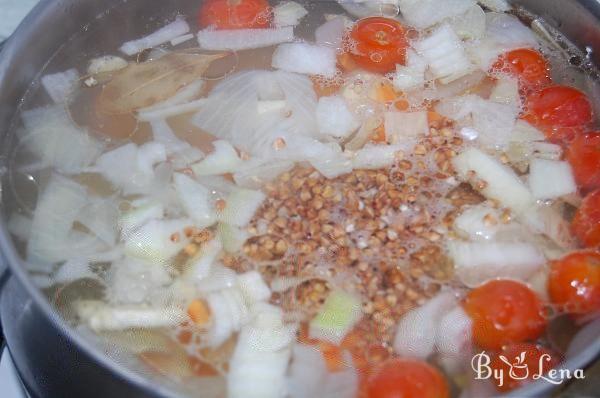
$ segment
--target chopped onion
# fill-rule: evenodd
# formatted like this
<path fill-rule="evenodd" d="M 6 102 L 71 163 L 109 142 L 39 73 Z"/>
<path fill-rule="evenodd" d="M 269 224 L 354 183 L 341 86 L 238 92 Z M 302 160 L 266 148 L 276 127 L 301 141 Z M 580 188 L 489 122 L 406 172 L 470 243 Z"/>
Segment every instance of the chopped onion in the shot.
<path fill-rule="evenodd" d="M 556 206 L 550 206 L 542 204 L 536 204 L 522 214 L 520 217 L 521 222 L 528 227 L 535 233 L 542 234 L 549 238 L 559 247 L 563 249 L 571 250 L 576 247 L 576 243 L 571 231 L 570 225 L 561 212 Z"/>
<path fill-rule="evenodd" d="M 212 175 L 218 175 L 235 172 L 242 165 L 242 161 L 239 157 L 237 152 L 233 146 L 228 142 L 224 140 L 219 140 L 212 143 L 214 147 L 214 152 L 210 153 L 201 161 L 191 166 L 194 173 L 199 176 Z"/>
<path fill-rule="evenodd" d="M 570 164 L 565 161 L 559 161 L 540 159 L 533 159 L 530 163 L 530 172 L 528 180 L 529 186 L 534 198 L 540 200 L 545 200 L 554 199 L 577 192 L 577 187 Z"/>
<path fill-rule="evenodd" d="M 117 237 L 117 227 L 119 211 L 117 203 L 113 199 L 99 198 L 90 198 L 89 203 L 85 206 L 75 220 L 84 226 L 94 235 L 111 247 L 116 243 Z"/>
<path fill-rule="evenodd" d="M 151 110 L 141 110 L 138 112 L 137 119 L 141 121 L 150 121 L 158 119 L 166 119 L 175 116 L 200 110 L 206 103 L 206 99 L 201 98 L 196 100 L 181 104 L 167 106 Z"/>
<path fill-rule="evenodd" d="M 164 215 L 164 206 L 160 203 L 149 201 L 123 213 L 119 218 L 118 224 L 121 232 L 122 237 L 126 237 L 132 232 L 151 219 L 161 219 Z"/>
<path fill-rule="evenodd" d="M 237 283 L 237 274 L 231 268 L 218 264 L 214 264 L 208 276 L 196 281 L 195 282 L 196 289 L 203 294 L 207 294 L 220 291 L 221 290 L 234 287 Z"/>
<path fill-rule="evenodd" d="M 186 277 L 193 280 L 196 283 L 202 280 L 211 274 L 214 265 L 217 258 L 221 252 L 223 246 L 220 239 L 212 239 L 212 240 L 204 244 L 200 250 L 188 262 L 189 264 L 189 268 L 186 272 Z"/>
<path fill-rule="evenodd" d="M 496 102 L 503 104 L 512 106 L 517 109 L 521 109 L 521 100 L 519 92 L 519 83 L 518 79 L 510 76 L 501 76 L 497 81 L 490 95 L 490 100 Z"/>
<path fill-rule="evenodd" d="M 198 228 L 205 228 L 211 226 L 216 222 L 216 218 L 214 214 L 214 209 L 210 201 L 210 194 L 209 190 L 188 176 L 180 173 L 176 173 L 173 178 L 176 193 L 180 203 L 185 210 L 187 214 L 194 222 Z"/>
<path fill-rule="evenodd" d="M 437 351 L 444 355 L 449 355 L 455 357 L 461 357 L 468 356 L 471 350 L 472 320 L 465 312 L 461 305 L 456 305 L 455 308 L 445 313 L 441 319 L 437 328 L 436 339 L 436 347 Z"/>
<path fill-rule="evenodd" d="M 545 134 L 527 122 L 521 119 L 517 120 L 517 121 L 509 139 L 512 142 L 526 142 L 541 141 L 545 140 Z"/>
<path fill-rule="evenodd" d="M 402 15 L 409 25 L 422 29 L 428 28 L 438 23 L 447 18 L 450 18 L 465 13 L 471 7 L 476 4 L 474 0 L 446 0 L 442 2 L 435 0 L 399 0 L 399 7 Z"/>
<path fill-rule="evenodd" d="M 401 356 L 414 358 L 425 359 L 432 354 L 434 350 L 438 326 L 442 318 L 451 308 L 455 306 L 457 299 L 453 292 L 442 292 L 423 305 L 408 312 L 401 318 L 398 324 L 393 344 L 394 351 Z"/>
<path fill-rule="evenodd" d="M 139 258 L 155 264 L 165 264 L 182 249 L 187 243 L 183 232 L 185 228 L 194 224 L 186 219 L 162 220 L 154 219 L 147 222 L 139 228 L 128 235 L 125 239 L 125 253 L 133 257 Z"/>
<path fill-rule="evenodd" d="M 239 227 L 245 227 L 250 221 L 266 197 L 264 193 L 260 191 L 245 189 L 241 188 L 232 192 L 225 200 L 225 208 L 217 212 L 218 220 L 224 223 Z"/>
<path fill-rule="evenodd" d="M 194 39 L 195 37 L 195 35 L 190 33 L 188 34 L 182 35 L 177 37 L 170 40 L 171 45 L 174 47 L 179 45 L 183 43 Z"/>
<path fill-rule="evenodd" d="M 129 65 L 127 61 L 120 57 L 111 55 L 107 55 L 98 57 L 91 60 L 87 70 L 88 74 L 94 75 L 112 72 L 126 68 Z"/>
<path fill-rule="evenodd" d="M 21 140 L 25 147 L 44 165 L 53 167 L 64 174 L 74 174 L 80 172 L 96 160 L 104 148 L 103 144 L 91 136 L 85 129 L 81 129 L 72 122 L 66 112 L 63 105 L 56 105 L 22 112 L 22 117 L 27 133 Z"/>
<path fill-rule="evenodd" d="M 220 30 L 206 29 L 198 32 L 198 40 L 201 48 L 208 50 L 240 50 L 253 49 L 272 46 L 281 43 L 290 42 L 294 40 L 294 36 L 293 27 L 282 27 L 284 28 L 264 29 L 250 29 Z"/>
<path fill-rule="evenodd" d="M 251 306 L 259 302 L 263 301 L 265 302 L 269 300 L 271 296 L 271 292 L 269 288 L 258 271 L 250 271 L 243 274 L 238 275 L 238 285 L 242 294 L 245 299 L 247 304 Z"/>
<path fill-rule="evenodd" d="M 55 103 L 61 104 L 65 103 L 68 96 L 74 89 L 79 79 L 79 72 L 75 69 L 70 69 L 63 72 L 59 72 L 54 74 L 44 75 L 41 79 L 42 86 L 43 86 L 48 94 Z"/>
<path fill-rule="evenodd" d="M 395 88 L 399 91 L 406 91 L 416 89 L 423 88 L 425 83 L 425 73 L 427 66 L 426 61 L 413 50 L 409 49 L 406 55 L 406 65 L 402 65 L 398 64 L 396 67 L 396 71 L 393 77 L 393 83 Z"/>
<path fill-rule="evenodd" d="M 501 227 L 501 223 L 500 219 L 501 215 L 500 210 L 484 204 L 468 207 L 454 220 L 454 228 L 464 237 L 473 240 L 490 240 L 494 239 L 498 231 Z"/>
<path fill-rule="evenodd" d="M 431 33 L 428 37 L 414 44 L 414 47 L 421 56 L 425 59 L 434 78 L 439 79 L 442 83 L 446 84 L 456 80 L 472 72 L 474 68 L 468 58 L 463 45 L 460 39 L 448 24 L 444 24 Z"/>
<path fill-rule="evenodd" d="M 109 331 L 124 330 L 136 328 L 143 328 L 145 329 L 175 326 L 186 319 L 186 315 L 182 309 L 176 307 L 160 308 L 149 307 L 144 305 L 114 306 L 110 306 L 99 301 L 80 301 L 75 304 L 76 311 L 79 317 L 93 330 L 97 332 L 102 331 Z"/>
<path fill-rule="evenodd" d="M 335 49 L 329 47 L 300 42 L 293 43 L 285 43 L 278 46 L 273 55 L 272 64 L 274 68 L 296 73 L 312 75 L 320 75 L 328 77 L 333 77 L 337 72 L 336 64 L 337 62 Z"/>
<path fill-rule="evenodd" d="M 31 233 L 32 223 L 33 223 L 32 219 L 21 214 L 16 212 L 10 215 L 7 226 L 8 231 L 14 236 L 24 242 L 28 241 Z"/>
<path fill-rule="evenodd" d="M 428 115 L 426 111 L 410 112 L 389 111 L 384 114 L 384 124 L 386 137 L 386 141 L 393 144 L 400 144 L 409 139 L 429 134 L 429 128 Z"/>
<path fill-rule="evenodd" d="M 116 305 L 127 304 L 141 304 L 149 301 L 160 292 L 166 291 L 167 286 L 171 285 L 172 279 L 169 269 L 161 264 L 150 264 L 146 262 L 135 258 L 126 257 L 114 262 L 109 269 L 107 277 L 107 298 L 109 302 Z"/>
<path fill-rule="evenodd" d="M 466 181 L 471 179 L 470 173 L 474 171 L 476 175 L 476 179 L 483 181 L 484 185 L 481 191 L 487 198 L 498 200 L 501 204 L 518 212 L 526 209 L 535 201 L 530 191 L 513 170 L 491 156 L 475 148 L 469 148 L 453 159 L 453 164 L 460 178 Z"/>
<path fill-rule="evenodd" d="M 451 27 L 462 40 L 476 40 L 484 37 L 486 30 L 486 18 L 485 13 L 481 7 L 475 4 L 467 9 L 463 14 L 449 18 L 447 21 Z"/>
<path fill-rule="evenodd" d="M 151 119 L 150 122 L 154 139 L 156 143 L 162 144 L 166 150 L 168 154 L 171 154 L 182 151 L 190 147 L 190 145 L 186 142 L 178 138 L 175 134 L 173 130 L 169 125 L 165 119 Z"/>
<path fill-rule="evenodd" d="M 120 51 L 130 56 L 134 55 L 146 49 L 161 45 L 189 32 L 190 28 L 186 21 L 182 18 L 178 17 L 176 20 L 145 37 L 124 43 L 120 48 Z"/>
<path fill-rule="evenodd" d="M 368 144 L 355 153 L 352 159 L 352 165 L 354 169 L 371 169 L 375 170 L 391 166 L 396 160 L 397 154 L 402 148 L 396 145 L 386 145 Z"/>
<path fill-rule="evenodd" d="M 233 398 L 278 398 L 286 394 L 285 377 L 291 354 L 290 346 L 295 336 L 294 330 L 283 325 L 282 319 L 283 315 L 280 309 L 267 304 L 263 304 L 255 308 L 254 320 L 242 329 L 239 335 L 237 344 L 229 364 L 229 372 L 227 377 L 228 389 L 228 397 Z"/>
<path fill-rule="evenodd" d="M 62 264 L 53 276 L 54 282 L 66 284 L 81 279 L 91 279 L 100 280 L 99 276 L 92 271 L 88 262 L 80 259 L 71 259 Z"/>
<path fill-rule="evenodd" d="M 343 36 L 346 30 L 346 18 L 342 16 L 337 16 L 317 28 L 315 32 L 315 40 L 318 45 L 331 47 L 337 50 L 341 48 Z"/>
<path fill-rule="evenodd" d="M 222 223 L 218 227 L 219 237 L 223 245 L 224 250 L 229 253 L 236 253 L 240 251 L 245 243 L 249 237 L 249 233 L 245 230 L 237 227 Z"/>
<path fill-rule="evenodd" d="M 296 2 L 292 1 L 285 1 L 280 3 L 273 8 L 273 22 L 275 26 L 279 28 L 289 26 L 297 26 L 300 22 L 300 20 L 306 16 L 308 12 L 304 7 Z"/>
<path fill-rule="evenodd" d="M 362 308 L 360 300 L 348 293 L 341 291 L 333 291 L 326 300 L 318 315 L 311 320 L 309 330 L 310 337 L 329 342 L 335 345 L 339 345 L 348 332 L 352 329 L 362 316 Z"/>
<path fill-rule="evenodd" d="M 316 111 L 317 122 L 320 133 L 325 136 L 330 136 L 336 138 L 346 138 L 356 131 L 360 127 L 360 123 L 349 110 L 344 99 L 338 96 L 333 96 L 329 97 L 320 97 Z"/>
<path fill-rule="evenodd" d="M 294 163 L 290 161 L 282 160 L 264 160 L 259 158 L 255 158 L 243 163 L 243 167 L 240 167 L 234 175 L 234 180 L 238 186 L 250 189 L 260 189 L 265 183 L 273 181 L 282 174 L 293 169 Z"/>
<path fill-rule="evenodd" d="M 532 142 L 530 145 L 532 154 L 535 158 L 544 159 L 550 161 L 557 161 L 561 159 L 563 154 L 563 149 L 560 145 L 554 144 L 547 142 Z"/>
<path fill-rule="evenodd" d="M 532 244 L 519 242 L 512 243 L 504 242 L 478 242 L 470 243 L 455 241 L 448 243 L 448 251 L 455 264 L 455 271 L 458 277 L 466 286 L 473 287 L 479 286 L 489 280 L 497 278 L 511 278 L 521 280 L 525 280 L 536 272 L 546 261 L 542 253 Z"/>
<path fill-rule="evenodd" d="M 257 111 L 259 115 L 271 112 L 280 112 L 285 110 L 287 103 L 285 100 L 260 100 L 257 104 Z"/>

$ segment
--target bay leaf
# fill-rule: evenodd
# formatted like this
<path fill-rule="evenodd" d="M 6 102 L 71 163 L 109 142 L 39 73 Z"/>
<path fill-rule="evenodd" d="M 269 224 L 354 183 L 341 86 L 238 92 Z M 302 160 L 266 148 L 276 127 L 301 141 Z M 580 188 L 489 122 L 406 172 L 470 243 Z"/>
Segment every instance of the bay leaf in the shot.
<path fill-rule="evenodd" d="M 201 78 L 212 62 L 227 55 L 223 54 L 200 54 L 185 52 L 172 52 L 156 60 L 137 64 L 133 63 L 116 73 L 111 81 L 105 85 L 98 99 L 97 109 L 102 113 L 111 115 L 129 113 L 162 101 L 172 96 L 183 87 L 193 81 Z"/>

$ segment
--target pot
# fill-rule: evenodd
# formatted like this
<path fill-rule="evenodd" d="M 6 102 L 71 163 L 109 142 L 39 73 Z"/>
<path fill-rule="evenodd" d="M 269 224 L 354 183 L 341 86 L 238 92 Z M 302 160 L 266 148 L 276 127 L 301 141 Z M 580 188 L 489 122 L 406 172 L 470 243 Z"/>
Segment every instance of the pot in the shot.
<path fill-rule="evenodd" d="M 6 230 L 5 217 L 9 205 L 7 196 L 0 190 L 2 212 L 0 222 L 0 313 L 4 335 L 19 372 L 32 397 L 166 397 L 179 396 L 182 392 L 166 381 L 132 370 L 123 363 L 110 358 L 97 346 L 68 325 L 34 284 L 24 269 L 21 259 Z M 4 48 L 0 60 L 0 173 L 6 186 L 8 160 L 15 141 L 9 133 L 19 106 L 31 84 L 50 59 L 64 46 L 68 47 L 70 56 L 60 62 L 66 67 L 91 56 L 113 51 L 126 38 L 141 36 L 159 26 L 166 16 L 174 16 L 173 8 L 187 15 L 193 15 L 198 6 L 199 0 L 175 0 L 167 2 L 136 0 L 42 0 L 24 21 Z M 590 60 L 600 66 L 600 54 L 593 50 L 600 47 L 600 3 L 596 0 L 522 0 L 514 2 L 542 18 L 551 26 L 559 30 L 579 48 L 587 48 Z M 577 335 L 571 345 L 571 353 L 563 367 L 572 370 L 585 367 L 600 354 L 600 320 L 590 324 Z M 515 392 L 513 396 L 526 397 L 547 396 L 554 385 L 541 381 Z M 337 12 L 339 6 L 332 2 L 316 2 L 317 9 L 323 8 L 325 12 Z"/>

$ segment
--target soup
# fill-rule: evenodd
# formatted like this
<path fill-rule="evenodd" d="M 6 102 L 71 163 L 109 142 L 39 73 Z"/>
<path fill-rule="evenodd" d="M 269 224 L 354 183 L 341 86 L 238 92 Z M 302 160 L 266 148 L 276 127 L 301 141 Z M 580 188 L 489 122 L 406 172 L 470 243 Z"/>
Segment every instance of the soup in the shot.
<path fill-rule="evenodd" d="M 11 167 L 11 191 L 18 206 L 8 225 L 22 247 L 31 276 L 74 326 L 135 359 L 135 365 L 182 385 L 189 395 L 207 397 L 428 397 L 483 396 L 513 390 L 560 365 L 572 334 L 596 317 L 600 308 L 599 221 L 600 156 L 585 68 L 574 68 L 543 25 L 526 26 L 503 1 L 400 1 L 396 4 L 345 4 L 329 14 L 289 1 L 271 5 L 264 0 L 209 0 L 198 6 L 197 15 L 176 15 L 147 37 L 131 38 L 110 53 L 70 65 L 66 71 L 43 73 L 36 102 L 25 101 L 16 133 L 19 141 Z M 477 381 L 471 360 L 483 357 L 494 378 Z M 37 202 L 29 202 L 32 195 L 22 181 L 36 182 Z"/>

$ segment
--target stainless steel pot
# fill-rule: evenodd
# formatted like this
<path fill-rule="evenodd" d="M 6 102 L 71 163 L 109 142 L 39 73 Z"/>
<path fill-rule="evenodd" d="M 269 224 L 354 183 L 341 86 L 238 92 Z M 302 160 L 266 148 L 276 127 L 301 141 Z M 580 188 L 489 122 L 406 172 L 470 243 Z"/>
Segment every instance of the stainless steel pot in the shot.
<path fill-rule="evenodd" d="M 33 397 L 165 397 L 176 396 L 177 392 L 164 383 L 159 383 L 108 358 L 96 347 L 68 326 L 32 282 L 25 271 L 20 258 L 6 231 L 4 219 L 6 207 L 3 201 L 0 229 L 0 304 L 3 331 L 18 369 Z M 0 57 L 0 175 L 6 171 L 5 161 L 12 148 L 13 138 L 9 134 L 11 124 L 23 97 L 38 74 L 61 47 L 68 46 L 73 58 L 64 60 L 66 66 L 83 56 L 113 50 L 125 38 L 144 34 L 157 26 L 157 16 L 172 15 L 174 8 L 187 15 L 194 15 L 200 0 L 175 0 L 166 2 L 137 0 L 42 0 L 26 19 L 6 45 Z M 591 49 L 590 58 L 596 65 L 600 65 L 600 41 L 600 2 L 596 0 L 523 0 L 514 2 L 535 14 L 540 16 L 580 47 Z M 600 323 L 596 322 L 579 334 L 572 347 L 573 353 L 564 366 L 573 369 L 584 367 L 600 354 Z M 515 396 L 546 396 L 552 387 L 549 383 L 539 382 L 517 392 Z M 330 13 L 338 6 L 327 1 L 314 1 L 315 8 L 323 7 Z M 75 35 L 86 30 L 85 35 Z"/>

